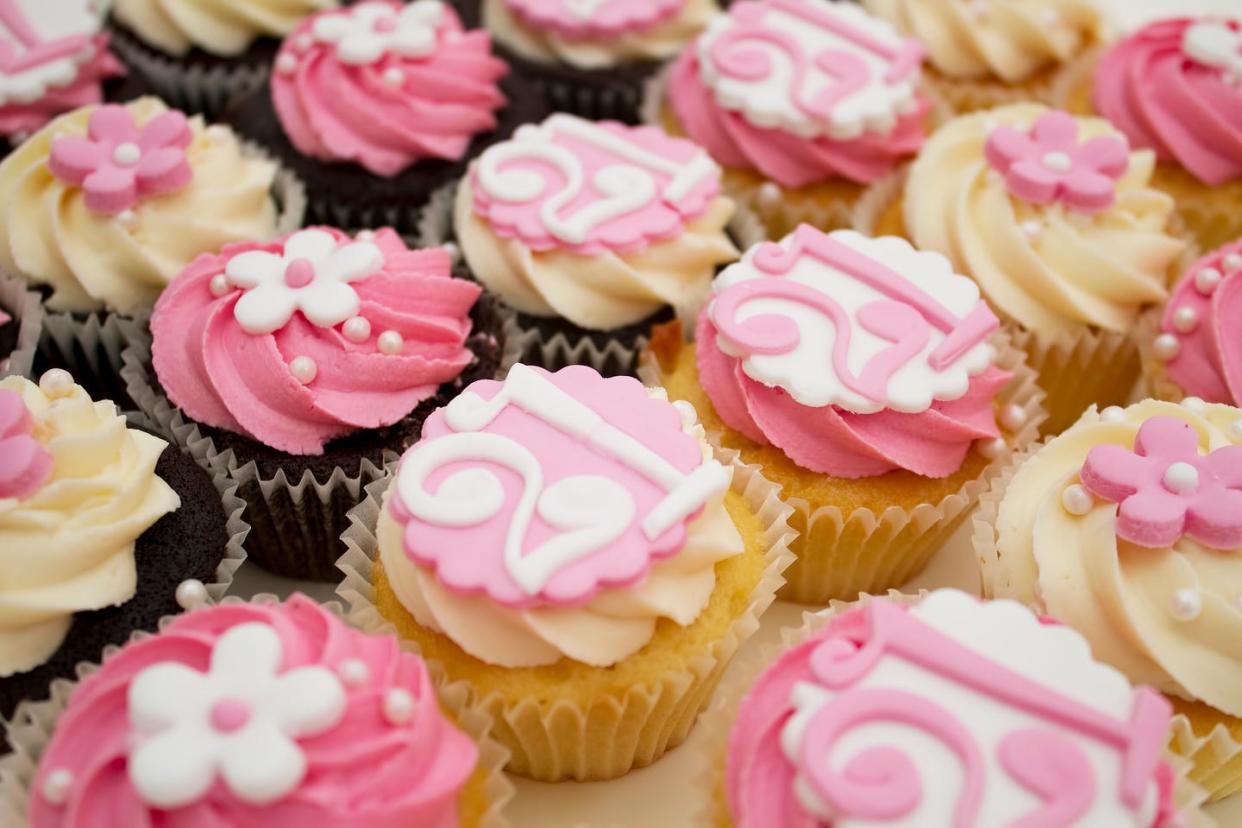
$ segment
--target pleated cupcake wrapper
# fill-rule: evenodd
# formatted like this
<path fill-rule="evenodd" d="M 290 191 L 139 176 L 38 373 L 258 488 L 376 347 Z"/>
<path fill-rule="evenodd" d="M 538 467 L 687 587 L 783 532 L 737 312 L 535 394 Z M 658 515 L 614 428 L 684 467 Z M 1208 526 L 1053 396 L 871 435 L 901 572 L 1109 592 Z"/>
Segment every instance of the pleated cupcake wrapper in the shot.
<path fill-rule="evenodd" d="M 32 373 L 35 354 L 43 331 L 45 316 L 41 296 L 27 288 L 26 281 L 0 273 L 0 309 L 4 309 L 18 326 L 18 333 L 13 351 L 0 359 L 0 377 L 16 374 L 29 377 Z"/>
<path fill-rule="evenodd" d="M 879 514 L 862 507 L 847 515 L 835 505 L 819 506 L 783 491 L 782 498 L 794 511 L 791 524 L 799 534 L 792 547 L 797 559 L 785 574 L 786 584 L 778 597 L 795 603 L 823 605 L 834 599 L 852 600 L 862 593 L 876 593 L 902 585 L 919 573 L 963 521 L 992 480 L 1006 465 L 1006 454 L 991 462 L 982 473 L 936 503 L 923 503 L 909 510 L 892 505 Z M 1006 435 L 1011 452 L 1020 451 L 1037 439 L 1044 418 L 1043 395 L 1033 372 L 1003 330 L 992 339 L 997 353 L 996 365 L 1014 374 L 1012 379 L 996 398 L 998 407 L 1014 404 L 1024 411 L 1025 421 L 1017 432 Z M 747 463 L 738 450 L 724 446 L 720 431 L 707 430 L 707 437 L 720 460 L 747 468 L 751 474 L 763 477 L 763 467 Z M 664 388 L 664 377 L 657 359 L 649 352 L 643 354 L 638 375 L 646 384 Z"/>
<path fill-rule="evenodd" d="M 497 720 L 497 738 L 512 751 L 509 771 L 543 781 L 611 779 L 653 762 L 686 739 L 742 642 L 758 629 L 760 616 L 772 602 L 793 556 L 788 548 L 795 534 L 788 524 L 790 509 L 779 500 L 777 488 L 747 467 L 733 465 L 732 490 L 742 496 L 763 525 L 766 567 L 745 611 L 734 620 L 724 637 L 681 669 L 672 671 L 648 683 L 631 687 L 621 696 L 603 696 L 583 705 L 562 699 L 550 704 L 531 698 L 508 703 L 497 694 L 475 699 Z M 377 610 L 371 570 L 378 553 L 376 533 L 384 493 L 392 481 L 384 480 L 368 485 L 366 499 L 350 514 L 351 526 L 343 537 L 347 550 L 337 565 L 346 575 L 336 590 L 350 608 L 351 622 L 370 632 L 393 632 L 393 625 Z M 434 666 L 440 680 L 448 680 L 441 665 Z"/>
<path fill-rule="evenodd" d="M 1238 206 L 1242 201 L 1242 179 L 1236 178 L 1216 186 L 1203 183 L 1183 168 L 1172 162 L 1158 162 L 1153 179 L 1153 186 L 1169 194 L 1175 201 L 1179 215 L 1202 250 L 1213 250 L 1242 238 L 1242 212 Z"/>
<path fill-rule="evenodd" d="M 649 336 L 641 335 L 631 340 L 608 338 L 598 342 L 597 333 L 582 328 L 581 333 L 570 334 L 560 331 L 547 335 L 537 327 L 524 327 L 518 313 L 498 298 L 497 306 L 505 318 L 505 332 L 509 342 L 516 343 L 520 361 L 554 371 L 570 365 L 588 365 L 606 376 L 635 375 L 639 355 L 647 346 Z M 455 250 L 453 223 L 453 211 L 459 182 L 453 182 L 434 192 L 418 223 L 417 237 L 419 246 L 426 247 L 449 245 Z M 739 203 L 727 229 L 736 246 L 743 251 L 767 239 L 764 224 L 758 215 Z"/>
<path fill-rule="evenodd" d="M 551 112 L 567 112 L 591 120 L 615 120 L 632 124 L 638 119 L 643 100 L 644 88 L 647 77 L 642 74 L 642 69 L 632 64 L 625 64 L 626 73 L 618 73 L 615 68 L 578 70 L 563 64 L 545 64 L 523 56 L 496 40 L 493 34 L 493 47 L 500 57 L 511 66 L 517 75 L 529 81 L 544 97 Z M 650 71 L 657 74 L 660 70 L 657 61 L 652 61 Z"/>
<path fill-rule="evenodd" d="M 702 828 L 731 828 L 733 821 L 729 813 L 725 789 L 725 766 L 730 736 L 742 702 L 760 676 L 785 653 L 802 644 L 822 630 L 838 615 L 859 608 L 880 597 L 899 605 L 914 608 L 929 594 L 926 590 L 913 594 L 890 589 L 884 596 L 865 595 L 852 602 L 834 600 L 823 610 L 803 613 L 801 624 L 780 630 L 780 642 L 766 645 L 757 657 L 744 664 L 703 717 L 702 726 L 709 737 L 700 744 L 702 771 L 695 783 L 705 806 L 694 823 Z M 1207 794 L 1190 779 L 1191 764 L 1178 752 L 1166 751 L 1165 757 L 1176 774 L 1174 802 L 1192 828 L 1207 828 L 1214 824 L 1201 810 Z M 1179 740 L 1180 725 L 1175 719 L 1171 728 L 1171 742 Z"/>
<path fill-rule="evenodd" d="M 7 826 L 25 825 L 27 805 L 40 758 L 51 740 L 58 720 L 69 704 L 78 683 L 99 670 L 100 665 L 123 648 L 111 646 L 104 651 L 100 662 L 84 661 L 76 666 L 77 680 L 59 679 L 50 684 L 50 698 L 39 702 L 25 701 L 20 704 L 6 732 L 13 752 L 0 758 L 0 824 Z M 509 824 L 502 812 L 514 793 L 514 788 L 502 771 L 509 754 L 491 735 L 492 719 L 485 711 L 468 703 L 468 689 L 460 684 L 436 684 L 437 696 L 441 706 L 462 731 L 466 732 L 479 746 L 480 764 L 486 775 L 485 790 L 489 807 L 479 828 L 506 828 Z M 261 593 L 248 601 L 235 596 L 217 599 L 216 603 L 234 605 L 251 603 L 265 605 L 280 604 L 279 596 Z M 331 602 L 321 605 L 343 620 L 348 620 L 339 602 Z M 146 630 L 131 634 L 129 644 L 154 635 Z M 176 616 L 169 615 L 160 620 L 159 629 L 163 630 Z"/>
<path fill-rule="evenodd" d="M 910 165 L 906 163 L 870 185 L 855 204 L 851 218 L 851 226 L 859 232 L 869 236 L 899 235 L 903 238 L 909 235 L 904 232 L 895 233 L 893 228 L 884 226 L 883 216 L 902 196 L 909 173 Z"/>

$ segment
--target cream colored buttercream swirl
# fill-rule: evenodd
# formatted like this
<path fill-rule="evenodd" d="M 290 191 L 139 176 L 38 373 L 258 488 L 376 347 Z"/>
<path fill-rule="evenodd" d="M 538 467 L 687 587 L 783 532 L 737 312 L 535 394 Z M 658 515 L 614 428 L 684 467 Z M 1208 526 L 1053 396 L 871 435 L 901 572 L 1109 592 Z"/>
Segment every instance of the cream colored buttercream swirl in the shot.
<path fill-rule="evenodd" d="M 76 612 L 120 605 L 133 597 L 136 586 L 135 541 L 165 514 L 180 508 L 180 497 L 155 473 L 156 463 L 168 443 L 147 433 L 130 429 L 112 401 L 93 402 L 79 385 L 64 394 L 47 392 L 25 378 L 11 377 L 0 382 L 0 387 L 19 393 L 33 416 L 33 437 L 53 456 L 52 472 L 37 491 L 27 497 L 0 499 L 0 678 L 31 669 L 44 662 L 59 648 Z"/>
<path fill-rule="evenodd" d="M 534 251 L 519 239 L 502 239 L 474 209 L 472 189 L 467 178 L 457 190 L 454 218 L 458 242 L 474 276 L 508 305 L 521 312 L 539 316 L 560 316 L 586 329 L 609 330 L 637 322 L 670 305 L 682 319 L 692 319 L 707 297 L 717 266 L 737 259 L 738 253 L 725 230 L 735 210 L 731 199 L 715 197 L 701 216 L 687 222 L 681 233 L 669 240 L 654 242 L 638 253 L 629 254 L 607 251 L 588 256 L 564 249 Z"/>
<path fill-rule="evenodd" d="M 863 0 L 864 7 L 920 40 L 926 48 L 930 62 L 939 73 L 952 78 L 977 79 L 992 77 L 1011 83 L 1023 81 L 1046 67 L 1066 63 L 1106 37 L 1107 21 L 1095 0 L 1004 0 L 967 2 L 963 0 Z"/>
<path fill-rule="evenodd" d="M 0 265 L 36 284 L 46 284 L 54 291 L 46 304 L 52 311 L 85 312 L 107 309 L 130 314 L 150 307 L 168 282 L 200 254 L 213 253 L 230 242 L 267 240 L 277 233 L 277 211 L 270 192 L 278 170 L 274 162 L 246 154 L 233 131 L 221 126 L 207 127 L 199 116 L 188 120 L 193 140 L 184 151 L 193 176 L 185 187 L 166 195 L 140 199 L 128 215 L 108 216 L 87 208 L 83 190 L 54 176 L 47 166 L 53 137 L 63 134 L 85 135 L 93 106 L 64 115 L 31 137 L 0 164 Z M 140 127 L 168 108 L 156 98 L 141 98 L 126 105 Z"/>
<path fill-rule="evenodd" d="M 281 38 L 290 32 L 303 18 L 317 11 L 338 6 L 338 0 L 115 0 L 113 12 L 117 20 L 148 44 L 170 55 L 182 56 L 195 47 L 214 55 L 230 57 L 240 55 L 259 37 Z"/>
<path fill-rule="evenodd" d="M 1106 421 L 1092 414 L 1045 446 L 1019 468 L 1006 491 L 997 520 L 998 550 L 1017 599 L 1036 605 L 1086 636 L 1096 657 L 1126 673 L 1132 681 L 1205 702 L 1236 717 L 1242 715 L 1242 609 L 1242 549 L 1211 550 L 1185 536 L 1170 548 L 1148 549 L 1119 539 L 1116 534 L 1118 504 L 1098 499 L 1087 515 L 1075 516 L 1062 507 L 1064 489 L 1077 482 L 1088 452 L 1094 447 L 1112 442 L 1131 447 L 1140 426 L 1152 416 L 1175 416 L 1187 422 L 1199 433 L 1201 454 L 1238 442 L 1232 427 L 1242 418 L 1242 410 L 1219 404 L 1198 409 L 1150 400 L 1126 408 L 1123 415 Z M 1202 611 L 1192 620 L 1178 620 L 1171 611 L 1175 592 L 1192 589 L 1201 597 Z"/>
<path fill-rule="evenodd" d="M 675 55 L 700 33 L 719 10 L 717 0 L 686 0 L 682 8 L 673 16 L 650 27 L 605 38 L 570 38 L 551 30 L 537 30 L 516 19 L 503 0 L 483 0 L 484 25 L 498 42 L 525 58 L 539 63 L 561 63 L 584 69 L 605 69 L 629 62 L 662 61 Z"/>
<path fill-rule="evenodd" d="M 1041 335 L 1054 336 L 1090 325 L 1112 331 L 1125 331 L 1134 324 L 1144 305 L 1165 299 L 1171 271 L 1185 244 L 1168 230 L 1175 203 L 1168 195 L 1149 186 L 1156 158 L 1149 150 L 1130 152 L 1129 167 L 1117 182 L 1113 206 L 1089 215 L 1065 209 L 1062 204 L 1037 205 L 1011 195 L 1003 178 L 985 159 L 984 146 L 993 128 L 1003 124 L 1026 130 L 1047 108 L 1025 102 L 955 119 L 932 136 L 911 168 L 903 199 L 906 227 L 915 246 L 945 254 L 961 272 L 976 279 L 991 304 L 1010 318 Z M 1079 141 L 1118 132 L 1102 119 L 1079 119 Z"/>

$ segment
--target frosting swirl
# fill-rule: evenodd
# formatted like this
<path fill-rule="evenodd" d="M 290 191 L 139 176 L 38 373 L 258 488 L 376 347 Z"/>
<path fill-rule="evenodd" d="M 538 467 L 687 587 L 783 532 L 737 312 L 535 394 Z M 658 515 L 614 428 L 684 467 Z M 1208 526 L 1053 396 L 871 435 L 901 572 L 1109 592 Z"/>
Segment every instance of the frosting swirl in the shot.
<path fill-rule="evenodd" d="M 58 118 L 21 145 L 0 164 L 0 265 L 36 284 L 48 285 L 53 291 L 45 305 L 52 311 L 87 312 L 105 309 L 132 314 L 150 307 L 168 282 L 198 255 L 244 239 L 267 239 L 275 233 L 277 216 L 271 192 L 277 171 L 275 163 L 246 155 L 235 135 L 225 127 L 206 127 L 200 117 L 181 119 L 186 143 L 180 148 L 191 177 L 173 192 L 140 199 L 118 215 L 97 212 L 88 205 L 94 179 L 75 184 L 50 172 L 53 138 L 64 134 L 81 143 L 102 113 L 142 126 L 174 114 L 155 98 L 142 98 L 120 107 L 83 108 Z M 144 171 L 142 166 L 130 168 L 130 182 Z"/>
<path fill-rule="evenodd" d="M 1173 770 L 1160 759 L 1171 713 L 1169 703 L 1148 688 L 1133 689 L 1121 674 L 1093 660 L 1081 636 L 1064 627 L 1041 623 L 1028 609 L 1008 600 L 983 603 L 961 592 L 938 589 L 911 609 L 879 597 L 834 617 L 828 626 L 787 652 L 762 673 L 741 703 L 730 737 L 724 780 L 732 825 L 742 828 L 796 828 L 881 821 L 895 826 L 1091 824 L 1159 828 L 1184 824 L 1173 803 Z M 1048 671 L 1049 658 L 1064 670 Z"/>
<path fill-rule="evenodd" d="M 1242 411 L 1224 405 L 1184 406 L 1148 400 L 1126 409 L 1107 409 L 1100 417 L 1087 417 L 1024 461 L 1010 483 L 997 514 L 997 551 L 1008 576 L 1006 592 L 1043 610 L 1083 633 L 1096 656 L 1136 681 L 1204 702 L 1233 716 L 1242 715 L 1242 658 L 1234 644 L 1242 634 L 1242 614 L 1236 600 L 1242 589 L 1239 548 L 1212 549 L 1188 534 L 1174 531 L 1174 543 L 1140 544 L 1120 537 L 1121 516 L 1137 514 L 1106 497 L 1094 498 L 1077 483 L 1080 479 L 1094 491 L 1106 491 L 1097 478 L 1108 471 L 1112 460 L 1102 463 L 1089 478 L 1083 464 L 1102 446 L 1113 452 L 1133 446 L 1156 462 L 1162 455 L 1158 446 L 1135 445 L 1142 426 L 1163 419 L 1185 424 L 1200 465 L 1203 453 L 1238 445 L 1237 427 Z M 1133 504 L 1146 528 L 1162 527 L 1172 514 L 1147 491 L 1149 475 L 1129 470 L 1142 456 L 1116 467 L 1126 472 L 1127 485 L 1146 499 L 1146 505 Z M 1157 488 L 1184 488 L 1162 468 L 1154 483 Z M 1237 508 L 1225 511 L 1237 522 Z"/>
<path fill-rule="evenodd" d="M 1237 57 L 1242 44 L 1242 20 L 1222 20 L 1179 18 L 1153 22 L 1113 45 L 1101 59 L 1094 72 L 1093 106 L 1137 146 L 1153 150 L 1161 160 L 1176 162 L 1205 184 L 1217 185 L 1242 176 L 1242 58 Z"/>
<path fill-rule="evenodd" d="M 440 710 L 429 673 L 419 657 L 401 650 L 394 636 L 371 636 L 355 631 L 304 596 L 296 594 L 283 604 L 236 604 L 212 607 L 177 617 L 157 635 L 130 643 L 79 684 L 41 759 L 28 809 L 31 828 L 151 825 L 168 818 L 183 826 L 255 825 L 360 826 L 422 825 L 443 828 L 460 825 L 460 795 L 478 764 L 479 750 Z M 205 779 L 210 786 L 188 797 L 180 786 Z M 275 736 L 297 722 L 297 732 Z M 214 754 L 216 767 L 204 765 Z"/>
<path fill-rule="evenodd" d="M 1069 135 L 1062 133 L 1066 119 L 1040 105 L 1020 103 L 956 119 L 934 133 L 911 168 L 904 195 L 905 223 L 916 246 L 942 253 L 979 284 L 988 300 L 1003 314 L 1036 333 L 1053 336 L 1087 325 L 1120 332 L 1132 327 L 1143 305 L 1164 300 L 1169 271 L 1185 244 L 1167 230 L 1175 206 L 1172 198 L 1150 186 L 1155 159 L 1149 151 L 1130 152 L 1124 173 L 1104 165 L 1116 178 L 1079 168 L 1084 153 L 1110 146 L 1097 139 L 1119 134 L 1102 119 L 1077 119 Z M 988 147 L 998 130 L 1004 135 L 1031 130 L 1026 149 L 1029 163 L 1006 168 Z M 1028 170 L 1033 181 L 1050 186 L 1041 197 L 1020 194 L 1014 180 L 999 173 Z M 1084 197 L 1101 192 L 1108 206 L 1094 205 L 1089 215 L 1076 208 L 1075 194 Z M 1074 187 L 1090 173 L 1100 189 Z"/>
<path fill-rule="evenodd" d="M 176 0 L 114 0 L 113 11 L 118 21 L 148 44 L 170 55 L 185 56 L 193 47 L 221 57 L 235 57 L 246 51 L 254 41 L 264 37 L 278 38 L 287 34 L 309 14 L 338 5 L 338 0 Z"/>
<path fill-rule="evenodd" d="M 155 474 L 156 463 L 168 443 L 149 434 L 127 428 L 126 421 L 111 401 L 94 402 L 62 371 L 50 371 L 38 385 L 17 376 L 0 381 L 0 394 L 17 394 L 32 423 L 28 432 L 51 463 L 35 463 L 43 472 L 36 488 L 0 498 L 0 566 L 6 574 L 0 587 L 0 677 L 28 670 L 40 665 L 58 649 L 69 628 L 74 613 L 122 604 L 133 597 L 136 585 L 134 542 L 157 520 L 181 506 L 177 494 Z M 0 443 L 6 450 L 18 448 L 7 440 Z"/>
<path fill-rule="evenodd" d="M 718 415 L 731 428 L 760 445 L 774 444 L 802 468 L 842 478 L 872 477 L 901 468 L 932 478 L 947 477 L 959 468 L 975 440 L 999 437 L 992 401 L 1011 376 L 992 365 L 992 350 L 985 340 L 998 324 L 971 281 L 955 274 L 943 256 L 917 251 L 898 238 L 869 239 L 850 230 L 824 234 L 805 225 L 781 242 L 758 245 L 716 279 L 712 301 L 698 319 L 696 354 L 700 380 Z"/>
<path fill-rule="evenodd" d="M 742 540 L 723 503 L 730 476 L 712 457 L 688 406 L 674 406 L 628 377 L 604 379 L 591 368 L 570 367 L 553 374 L 518 364 L 504 383 L 480 381 L 427 420 L 422 441 L 406 452 L 382 514 L 378 530 L 380 560 L 399 600 L 420 624 L 444 634 L 477 659 L 508 668 L 552 664 L 564 657 L 603 668 L 630 656 L 649 642 L 661 617 L 688 626 L 699 616 L 715 589 L 715 564 L 744 550 Z"/>
<path fill-rule="evenodd" d="M 901 159 L 917 152 L 924 139 L 923 120 L 931 105 L 917 94 L 922 52 L 917 42 L 899 37 L 889 25 L 851 5 L 810 0 L 749 0 L 732 5 L 673 65 L 667 85 L 668 100 L 684 131 L 722 164 L 730 168 L 754 170 L 786 187 L 801 187 L 835 177 L 868 184 L 888 173 Z"/>
<path fill-rule="evenodd" d="M 1105 38 L 1107 21 L 1094 0 L 1005 0 L 1001 2 L 963 2 L 959 0 L 863 0 L 865 8 L 889 21 L 924 44 L 931 64 L 940 73 L 950 78 L 965 79 L 997 78 L 1008 83 L 1021 83 L 1043 69 L 1068 62 Z"/>
<path fill-rule="evenodd" d="M 499 42 L 526 59 L 544 63 L 561 63 L 587 70 L 605 69 L 629 62 L 666 60 L 676 54 L 703 29 L 719 10 L 716 0 L 601 0 L 588 4 L 564 0 L 482 0 L 485 25 Z"/>
<path fill-rule="evenodd" d="M 469 313 L 481 290 L 476 284 L 451 277 L 449 254 L 442 249 L 410 250 L 393 230 L 363 231 L 355 240 L 332 228 L 312 228 L 266 244 L 254 242 L 228 246 L 218 255 L 199 257 L 163 293 L 151 318 L 153 368 L 171 400 L 195 421 L 245 435 L 279 450 L 297 454 L 321 454 L 327 441 L 357 430 L 384 427 L 402 419 L 470 364 L 473 354 L 464 344 L 472 328 Z"/>
<path fill-rule="evenodd" d="M 475 136 L 496 127 L 496 113 L 507 101 L 496 83 L 508 72 L 505 64 L 491 55 L 490 36 L 484 31 L 465 31 L 455 11 L 440 0 L 419 0 L 405 7 L 395 0 L 368 0 L 341 11 L 325 12 L 303 21 L 283 43 L 272 74 L 271 91 L 275 108 L 286 135 L 302 154 L 326 161 L 356 163 L 377 176 L 390 177 L 423 159 L 461 160 Z"/>
<path fill-rule="evenodd" d="M 1165 372 L 1187 394 L 1212 402 L 1238 406 L 1242 401 L 1242 331 L 1238 330 L 1242 322 L 1242 240 L 1210 253 L 1193 264 L 1173 291 L 1163 315 L 1157 344 L 1171 350 L 1156 349 L 1158 354 L 1165 355 Z"/>

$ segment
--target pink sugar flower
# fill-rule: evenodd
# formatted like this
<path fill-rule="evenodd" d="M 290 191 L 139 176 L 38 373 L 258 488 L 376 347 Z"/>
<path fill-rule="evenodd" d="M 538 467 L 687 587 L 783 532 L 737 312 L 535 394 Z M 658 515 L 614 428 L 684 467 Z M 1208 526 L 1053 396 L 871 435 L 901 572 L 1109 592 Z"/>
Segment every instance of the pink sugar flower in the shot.
<path fill-rule="evenodd" d="M 51 455 L 32 435 L 33 423 L 31 415 L 19 392 L 7 389 L 0 389 L 0 499 L 26 497 L 38 490 L 51 473 L 53 462 Z"/>
<path fill-rule="evenodd" d="M 1123 539 L 1147 548 L 1166 548 L 1185 535 L 1213 549 L 1232 549 L 1242 545 L 1242 445 L 1225 446 L 1203 456 L 1199 452 L 1199 436 L 1187 422 L 1172 416 L 1159 416 L 1148 419 L 1140 428 L 1132 451 L 1113 443 L 1092 448 L 1081 471 L 1082 484 L 1097 497 L 1118 503 L 1117 535 Z"/>
<path fill-rule="evenodd" d="M 87 137 L 66 136 L 55 139 L 52 145 L 49 166 L 54 175 L 67 183 L 84 188 L 86 206 L 99 214 L 114 215 L 131 208 L 142 198 L 175 192 L 188 184 L 193 176 L 184 151 L 192 137 L 185 115 L 174 110 L 162 113 L 138 129 L 131 112 L 123 106 L 109 105 L 97 108 L 90 116 Z"/>
<path fill-rule="evenodd" d="M 1005 125 L 992 130 L 985 144 L 985 156 L 990 165 L 1005 176 L 1008 189 L 1016 197 L 1035 204 L 1063 203 L 1082 212 L 1097 212 L 1112 206 L 1116 196 L 1116 183 L 1129 167 L 1128 143 L 1121 136 L 1100 136 L 1082 143 L 1078 141 L 1078 125 L 1074 116 L 1062 111 L 1049 111 L 1036 120 L 1028 133 Z"/>

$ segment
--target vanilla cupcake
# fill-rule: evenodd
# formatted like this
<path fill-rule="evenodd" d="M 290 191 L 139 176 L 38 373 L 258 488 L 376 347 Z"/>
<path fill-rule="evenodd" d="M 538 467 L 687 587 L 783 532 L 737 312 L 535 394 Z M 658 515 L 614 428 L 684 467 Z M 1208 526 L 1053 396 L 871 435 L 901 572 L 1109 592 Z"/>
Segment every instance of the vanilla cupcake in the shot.
<path fill-rule="evenodd" d="M 35 354 L 42 334 L 44 314 L 41 295 L 30 289 L 25 281 L 0 273 L 0 378 L 12 374 L 31 376 Z"/>

